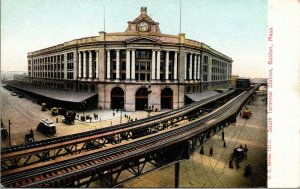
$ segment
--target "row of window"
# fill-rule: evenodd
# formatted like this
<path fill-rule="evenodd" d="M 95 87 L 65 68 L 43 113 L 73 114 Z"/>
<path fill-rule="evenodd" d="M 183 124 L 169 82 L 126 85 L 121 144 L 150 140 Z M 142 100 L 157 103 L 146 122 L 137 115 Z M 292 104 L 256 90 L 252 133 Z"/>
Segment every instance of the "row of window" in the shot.
<path fill-rule="evenodd" d="M 39 77 L 48 78 L 52 78 L 63 79 L 64 77 L 64 72 L 53 72 L 55 73 L 51 72 L 38 72 L 40 73 L 33 72 L 33 77 Z M 73 77 L 71 78 L 67 78 L 69 79 L 73 79 Z M 31 74 L 28 75 L 31 76 Z"/>
<path fill-rule="evenodd" d="M 33 68 L 34 72 L 36 70 L 40 71 L 43 70 L 52 70 L 50 71 L 55 70 L 63 70 L 64 68 L 64 63 L 57 63 L 59 64 L 55 64 L 41 65 L 34 65 Z M 31 70 L 31 67 L 28 67 L 29 70 Z"/>
<path fill-rule="evenodd" d="M 138 59 L 152 59 L 152 50 L 136 50 L 135 53 L 135 58 Z M 126 50 L 122 50 L 118 52 L 121 59 L 126 59 Z M 110 55 L 112 59 L 116 59 L 117 55 L 117 52 L 115 51 L 110 51 Z M 160 58 L 161 60 L 166 58 L 166 52 L 164 51 L 160 51 Z M 169 60 L 174 60 L 174 53 L 176 52 L 169 52 Z M 157 53 L 156 56 L 155 58 L 157 58 Z"/>
<path fill-rule="evenodd" d="M 60 82 L 44 81 L 38 81 L 34 80 L 32 83 L 36 85 L 41 85 L 50 87 L 60 89 L 72 89 L 70 90 L 76 89 L 76 84 L 74 83 L 66 83 L 64 84 Z M 95 92 L 96 90 L 96 85 L 80 84 L 78 84 L 78 90 L 81 91 L 90 91 Z"/>

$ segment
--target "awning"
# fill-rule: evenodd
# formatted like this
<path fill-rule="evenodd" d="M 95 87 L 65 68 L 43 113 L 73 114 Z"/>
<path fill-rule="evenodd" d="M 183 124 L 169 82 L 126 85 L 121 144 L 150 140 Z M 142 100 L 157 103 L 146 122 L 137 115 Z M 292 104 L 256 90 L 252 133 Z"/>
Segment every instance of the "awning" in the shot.
<path fill-rule="evenodd" d="M 195 102 L 203 100 L 219 94 L 221 94 L 215 91 L 205 91 L 207 92 L 198 93 L 194 93 L 186 94 L 185 96 L 189 98 L 193 101 Z"/>
<path fill-rule="evenodd" d="M 84 101 L 96 95 L 97 95 L 97 93 L 87 92 L 80 92 L 63 90 L 44 88 L 46 87 L 38 87 L 33 85 L 33 84 L 20 81 L 12 80 L 13 81 L 8 81 L 6 82 L 7 86 L 9 86 L 29 92 L 45 97 L 52 99 L 61 101 L 79 103 Z"/>

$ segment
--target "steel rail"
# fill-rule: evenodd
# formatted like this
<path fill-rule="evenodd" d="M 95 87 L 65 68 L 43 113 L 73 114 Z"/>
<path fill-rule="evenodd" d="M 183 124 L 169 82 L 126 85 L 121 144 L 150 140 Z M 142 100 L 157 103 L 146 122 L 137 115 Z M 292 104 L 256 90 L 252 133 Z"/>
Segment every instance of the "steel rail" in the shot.
<path fill-rule="evenodd" d="M 17 178 L 17 180 L 26 178 L 31 178 L 37 175 L 42 175 L 46 172 L 53 171 L 66 168 L 72 166 L 81 164 L 85 162 L 91 161 L 96 159 L 107 158 L 103 163 L 98 164 L 97 167 L 111 162 L 120 161 L 120 158 L 111 159 L 107 157 L 114 157 L 122 155 L 128 156 L 130 151 L 132 151 L 132 155 L 136 155 L 138 150 L 145 148 L 153 143 L 156 144 L 163 145 L 165 141 L 169 138 L 169 140 L 173 138 L 177 135 L 182 137 L 182 133 L 193 135 L 195 132 L 188 131 L 205 123 L 215 118 L 226 111 L 231 107 L 235 107 L 236 110 L 239 106 L 238 101 L 236 96 L 235 100 L 232 100 L 228 103 L 217 110 L 203 117 L 198 120 L 193 121 L 188 124 L 184 126 L 180 126 L 169 130 L 139 139 L 133 141 L 127 144 L 124 144 L 101 150 L 100 152 L 81 157 L 82 158 L 75 158 L 70 160 L 64 161 L 51 165 L 45 167 L 41 167 L 17 173 L 18 174 L 5 175 L 1 178 L 4 185 L 15 182 Z M 69 174 L 75 174 L 77 173 L 70 172 Z M 245 98 L 241 98 L 243 103 Z M 47 178 L 44 182 L 49 181 Z M 57 179 L 57 177 L 49 179 Z M 26 185 L 29 186 L 34 186 L 32 185 Z"/>
<path fill-rule="evenodd" d="M 40 141 L 37 141 L 30 144 L 17 145 L 9 147 L 2 148 L 1 151 L 1 155 L 19 151 L 26 150 L 34 148 L 43 147 L 47 148 L 50 144 L 51 145 L 67 142 L 72 141 L 72 139 L 75 143 L 77 139 L 80 139 L 85 137 L 89 137 L 95 135 L 97 135 L 109 132 L 115 132 L 115 131 L 131 127 L 138 126 L 145 123 L 149 124 L 149 122 L 154 121 L 152 124 L 158 123 L 164 121 L 161 119 L 166 118 L 170 119 L 173 117 L 169 118 L 167 118 L 171 116 L 175 117 L 183 114 L 187 111 L 191 111 L 199 107 L 207 104 L 224 97 L 229 95 L 235 92 L 235 90 L 231 90 L 231 91 L 217 95 L 201 101 L 197 102 L 191 104 L 178 109 L 160 114 L 132 122 L 122 124 L 104 128 L 97 129 L 92 131 L 87 131 L 82 133 L 69 135 Z"/>

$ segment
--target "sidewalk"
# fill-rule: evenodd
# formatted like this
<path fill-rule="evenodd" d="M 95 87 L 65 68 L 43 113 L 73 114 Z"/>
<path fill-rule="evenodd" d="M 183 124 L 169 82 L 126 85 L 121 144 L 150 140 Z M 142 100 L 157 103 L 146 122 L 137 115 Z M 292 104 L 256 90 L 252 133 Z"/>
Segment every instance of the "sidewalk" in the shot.
<path fill-rule="evenodd" d="M 252 104 L 246 106 L 251 109 L 253 113 L 251 118 L 247 120 L 238 116 L 236 124 L 232 124 L 225 128 L 225 139 L 227 146 L 226 148 L 223 147 L 222 132 L 218 133 L 209 140 L 208 140 L 204 146 L 204 155 L 200 155 L 199 150 L 193 154 L 189 160 L 183 161 L 180 164 L 180 187 L 213 187 L 217 188 L 236 187 L 267 187 L 267 130 L 266 107 L 261 100 L 262 97 L 258 97 Z M 174 164 L 161 170 L 157 170 L 131 180 L 123 184 L 123 187 L 174 187 Z M 240 169 L 237 169 L 234 163 L 234 169 L 230 169 L 228 163 L 231 154 L 234 148 L 247 144 L 248 150 L 249 148 L 247 158 L 240 162 Z M 244 177 L 245 165 L 249 164 L 254 172 L 253 176 Z M 214 152 L 212 158 L 209 154 L 209 149 L 212 145 Z"/>

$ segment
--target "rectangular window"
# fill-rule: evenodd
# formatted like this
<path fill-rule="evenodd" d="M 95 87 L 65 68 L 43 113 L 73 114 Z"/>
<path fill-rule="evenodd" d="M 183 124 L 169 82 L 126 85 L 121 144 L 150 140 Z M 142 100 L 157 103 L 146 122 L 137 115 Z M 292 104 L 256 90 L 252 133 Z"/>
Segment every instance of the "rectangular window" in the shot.
<path fill-rule="evenodd" d="M 113 67 L 112 65 L 114 71 L 115 69 L 116 71 L 116 61 L 113 61 L 112 63 Z"/>
<path fill-rule="evenodd" d="M 147 70 L 149 70 L 150 72 L 151 67 L 151 63 L 149 62 L 147 62 Z"/>
<path fill-rule="evenodd" d="M 140 70 L 146 70 L 146 62 L 140 62 Z"/>
<path fill-rule="evenodd" d="M 122 50 L 120 52 L 121 58 L 126 58 L 126 51 Z"/>
<path fill-rule="evenodd" d="M 208 63 L 208 56 L 204 56 L 204 63 Z"/>
<path fill-rule="evenodd" d="M 140 79 L 141 81 L 145 81 L 146 77 L 145 79 L 145 73 L 141 73 L 140 75 Z"/>
<path fill-rule="evenodd" d="M 123 61 L 121 63 L 121 70 L 126 70 L 126 63 L 127 62 Z"/>
<path fill-rule="evenodd" d="M 121 79 L 124 80 L 126 79 L 126 73 L 121 73 Z"/>
<path fill-rule="evenodd" d="M 147 76 L 147 80 L 150 81 L 150 74 L 148 72 Z"/>

